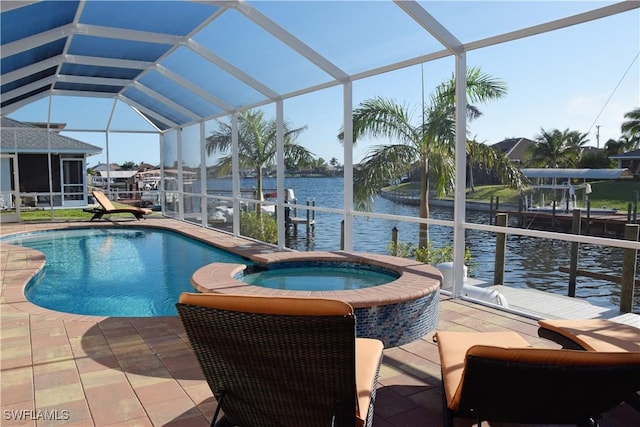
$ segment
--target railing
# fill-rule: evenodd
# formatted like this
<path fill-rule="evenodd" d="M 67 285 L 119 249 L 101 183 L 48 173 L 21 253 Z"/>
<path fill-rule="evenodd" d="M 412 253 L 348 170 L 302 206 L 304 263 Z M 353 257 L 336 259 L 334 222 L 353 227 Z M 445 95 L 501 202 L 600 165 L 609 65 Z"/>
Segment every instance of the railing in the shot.
<path fill-rule="evenodd" d="M 620 307 L 620 312 L 625 313 L 632 312 L 634 296 L 634 289 L 636 282 L 636 262 L 639 249 L 630 247 L 623 248 L 623 262 L 621 276 L 613 276 L 590 272 L 578 269 L 578 258 L 579 242 L 573 240 L 571 244 L 570 267 L 559 269 L 569 273 L 568 296 L 575 297 L 576 285 L 576 276 L 581 275 L 621 284 Z M 497 233 L 494 278 L 494 284 L 502 284 L 504 280 L 504 273 L 506 246 L 506 233 Z M 626 224 L 624 239 L 633 242 L 638 242 L 640 235 L 640 224 Z M 581 214 L 580 209 L 575 209 L 573 213 L 573 234 L 580 235 Z M 496 226 L 507 227 L 508 221 L 508 215 L 503 213 L 496 216 Z"/>

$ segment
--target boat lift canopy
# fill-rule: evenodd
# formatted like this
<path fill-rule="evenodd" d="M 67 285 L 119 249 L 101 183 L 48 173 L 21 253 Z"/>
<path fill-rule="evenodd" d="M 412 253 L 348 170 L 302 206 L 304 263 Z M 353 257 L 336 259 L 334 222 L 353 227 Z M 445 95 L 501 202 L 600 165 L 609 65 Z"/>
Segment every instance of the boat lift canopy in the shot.
<path fill-rule="evenodd" d="M 520 170 L 528 178 L 545 178 L 568 179 L 630 179 L 634 177 L 630 170 L 626 168 L 618 169 L 580 169 L 558 168 L 525 168 Z"/>

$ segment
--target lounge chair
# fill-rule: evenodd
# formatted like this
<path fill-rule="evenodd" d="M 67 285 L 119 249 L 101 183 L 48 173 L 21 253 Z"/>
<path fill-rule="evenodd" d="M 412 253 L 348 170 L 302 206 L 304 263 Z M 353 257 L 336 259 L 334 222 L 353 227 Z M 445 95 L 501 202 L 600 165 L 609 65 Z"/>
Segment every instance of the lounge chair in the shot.
<path fill-rule="evenodd" d="M 372 424 L 378 372 L 382 356 L 383 344 L 378 340 L 355 337 L 355 319 L 352 307 L 341 301 L 311 298 L 287 298 L 209 294 L 183 293 L 176 306 L 190 342 L 206 379 L 218 403 L 213 417 L 212 426 L 306 426 L 339 427 L 368 426 Z M 216 422 L 220 409 L 225 415 Z"/>
<path fill-rule="evenodd" d="M 636 352 L 640 358 L 640 327 L 635 327 L 605 319 L 543 319 L 538 321 L 539 325 L 538 336 L 558 342 L 564 348 L 591 351 L 626 352 Z M 640 383 L 637 390 L 628 397 L 626 402 L 633 407 L 636 411 L 640 412 Z"/>
<path fill-rule="evenodd" d="M 479 333 L 447 332 L 439 331 L 436 335 L 441 361 L 443 388 L 444 425 L 453 426 L 454 417 L 474 418 L 480 425 L 483 420 L 515 423 L 596 425 L 598 417 L 624 401 L 640 385 L 640 355 L 626 352 L 588 352 L 579 350 L 534 348 L 516 332 Z"/>
<path fill-rule="evenodd" d="M 552 340 L 567 348 L 591 351 L 609 351 L 640 352 L 640 325 L 636 327 L 619 323 L 606 319 L 543 319 L 538 321 L 539 326 L 538 335 L 544 338 Z"/>
<path fill-rule="evenodd" d="M 122 213 L 129 213 L 135 216 L 139 220 L 144 218 L 144 216 L 153 213 L 150 209 L 139 208 L 134 206 L 128 207 L 116 208 L 109 199 L 102 191 L 94 190 L 92 193 L 100 207 L 88 208 L 83 210 L 93 214 L 91 221 L 95 219 L 101 219 L 103 215 L 107 214 Z"/>

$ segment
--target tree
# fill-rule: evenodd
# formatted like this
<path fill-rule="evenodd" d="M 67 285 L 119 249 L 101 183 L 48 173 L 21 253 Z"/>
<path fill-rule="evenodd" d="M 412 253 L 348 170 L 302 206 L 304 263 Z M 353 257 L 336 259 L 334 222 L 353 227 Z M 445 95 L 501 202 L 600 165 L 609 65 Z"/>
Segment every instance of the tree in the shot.
<path fill-rule="evenodd" d="M 316 173 L 321 173 L 325 174 L 328 169 L 328 165 L 325 160 L 326 159 L 320 158 L 316 158 L 318 159 L 314 159 L 311 163 L 312 171 Z"/>
<path fill-rule="evenodd" d="M 637 149 L 640 145 L 640 108 L 637 108 L 625 114 L 625 119 L 627 119 L 621 126 L 621 130 L 624 136 L 628 138 L 630 146 L 626 149 L 631 150 Z"/>
<path fill-rule="evenodd" d="M 576 166 L 577 168 L 598 169 L 606 169 L 611 167 L 615 162 L 609 159 L 605 150 L 599 150 L 594 152 L 588 152 L 584 154 Z"/>
<path fill-rule="evenodd" d="M 627 141 L 622 138 L 618 140 L 610 139 L 606 142 L 604 146 L 605 152 L 608 157 L 613 156 L 624 153 L 626 145 L 627 145 Z"/>
<path fill-rule="evenodd" d="M 428 196 L 432 178 L 437 195 L 441 197 L 454 186 L 455 122 L 455 81 L 453 75 L 451 79 L 439 85 L 430 97 L 429 104 L 424 106 L 422 118 L 419 123 L 413 123 L 408 107 L 391 100 L 379 97 L 364 101 L 353 112 L 353 143 L 364 137 L 388 137 L 393 143 L 371 147 L 354 173 L 354 202 L 357 209 L 370 209 L 372 201 L 379 189 L 387 185 L 389 181 L 407 172 L 415 162 L 420 165 L 421 184 L 420 197 L 420 218 L 429 218 Z M 478 117 L 481 112 L 470 102 L 484 102 L 502 97 L 506 94 L 506 84 L 483 73 L 478 68 L 469 68 L 467 72 L 467 95 L 469 102 L 467 112 L 470 119 Z M 521 174 L 508 160 L 504 158 L 493 163 L 487 160 L 485 164 L 499 165 L 501 176 L 508 177 L 513 185 L 517 186 L 521 185 Z M 429 241 L 428 224 L 420 224 L 419 246 L 426 247 Z M 342 129 L 337 137 L 342 141 L 345 137 Z M 483 154 L 490 153 L 482 149 Z"/>
<path fill-rule="evenodd" d="M 574 166 L 576 157 L 574 147 L 570 146 L 568 142 L 570 133 L 569 130 L 562 131 L 555 129 L 549 132 L 541 128 L 541 133 L 535 138 L 536 144 L 530 146 L 528 150 L 528 156 L 527 165 L 530 166 L 548 168 L 562 168 Z"/>
<path fill-rule="evenodd" d="M 516 168 L 508 157 L 502 152 L 482 143 L 477 142 L 474 138 L 474 140 L 468 140 L 466 146 L 467 168 L 467 183 L 471 192 L 475 191 L 474 176 L 474 167 L 486 171 L 493 171 L 498 173 L 502 181 L 519 187 L 523 179 L 520 170 Z"/>
<path fill-rule="evenodd" d="M 589 142 L 589 139 L 587 139 L 588 133 L 581 133 L 577 131 L 569 131 L 567 130 L 565 135 L 566 141 L 567 146 L 571 157 L 573 157 L 573 162 L 572 166 L 575 166 L 581 159 L 587 142 Z"/>
<path fill-rule="evenodd" d="M 136 165 L 136 163 L 132 161 L 128 161 L 121 164 L 121 170 L 133 170 Z"/>
<path fill-rule="evenodd" d="M 276 141 L 276 119 L 265 121 L 263 112 L 259 110 L 248 110 L 240 113 L 238 117 L 238 133 L 239 165 L 240 169 L 255 171 L 257 178 L 257 199 L 260 201 L 264 200 L 263 191 L 263 169 L 274 166 L 277 152 Z M 312 155 L 307 149 L 296 143 L 297 137 L 305 130 L 307 126 L 291 129 L 289 124 L 286 120 L 283 124 L 284 132 L 284 155 L 288 162 L 298 163 L 303 162 L 308 162 L 312 159 Z M 206 140 L 206 150 L 208 154 L 229 152 L 232 144 L 232 126 L 227 123 L 221 123 L 219 130 L 213 132 Z M 216 164 L 218 176 L 231 174 L 232 168 L 232 156 L 229 154 L 220 158 Z"/>

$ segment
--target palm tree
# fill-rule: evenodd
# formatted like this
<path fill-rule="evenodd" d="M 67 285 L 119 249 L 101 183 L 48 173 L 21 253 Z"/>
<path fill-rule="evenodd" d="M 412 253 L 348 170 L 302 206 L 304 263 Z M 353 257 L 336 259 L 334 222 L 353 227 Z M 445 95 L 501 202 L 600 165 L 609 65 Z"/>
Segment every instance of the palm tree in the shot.
<path fill-rule="evenodd" d="M 571 154 L 573 158 L 573 163 L 571 166 L 575 167 L 578 163 L 582 157 L 585 147 L 586 143 L 590 141 L 587 139 L 588 133 L 581 133 L 577 131 L 570 131 L 566 130 L 566 142 L 568 149 Z"/>
<path fill-rule="evenodd" d="M 629 143 L 626 137 L 622 137 L 618 140 L 610 139 L 606 142 L 604 146 L 605 152 L 608 157 L 616 155 L 623 154 L 626 148 Z"/>
<path fill-rule="evenodd" d="M 536 138 L 536 144 L 530 146 L 528 151 L 529 157 L 527 164 L 532 166 L 536 166 L 546 168 L 561 168 L 574 167 L 580 158 L 583 146 L 587 141 L 586 134 L 582 134 L 576 131 L 569 131 L 569 129 L 562 131 L 555 129 L 549 132 L 541 128 L 541 133 Z M 557 201 L 557 191 L 554 187 L 553 193 L 553 199 Z M 554 186 L 555 188 L 555 177 L 554 179 Z"/>
<path fill-rule="evenodd" d="M 455 81 L 453 75 L 450 80 L 439 85 L 431 96 L 429 105 L 424 106 L 421 123 L 413 123 L 408 107 L 391 100 L 379 97 L 364 101 L 353 112 L 353 140 L 355 144 L 362 137 L 386 137 L 393 141 L 391 144 L 372 147 L 354 172 L 354 202 L 357 209 L 370 209 L 373 199 L 379 189 L 387 185 L 389 181 L 407 172 L 415 162 L 419 164 L 421 172 L 420 211 L 420 218 L 429 218 L 428 196 L 433 178 L 436 193 L 440 198 L 453 187 L 455 170 L 454 160 L 455 148 Z M 473 102 L 484 102 L 502 97 L 506 92 L 506 84 L 483 73 L 479 69 L 471 68 L 467 70 L 467 98 Z M 494 163 L 487 160 L 485 164 L 492 164 L 500 168 L 501 175 L 513 179 L 512 183 L 519 187 L 522 174 L 505 158 L 499 160 Z M 428 224 L 420 224 L 419 247 L 427 247 L 429 240 Z M 481 112 L 474 106 L 469 104 L 468 115 L 470 119 L 477 117 Z M 342 129 L 337 137 L 343 141 L 344 134 Z"/>
<path fill-rule="evenodd" d="M 629 145 L 628 149 L 631 150 L 638 148 L 640 145 L 640 108 L 637 108 L 625 114 L 625 119 L 628 119 L 621 126 L 621 130 L 624 135 L 628 137 L 629 141 Z"/>
<path fill-rule="evenodd" d="M 527 165 L 548 168 L 560 168 L 572 166 L 575 156 L 573 151 L 572 153 L 571 146 L 567 142 L 568 140 L 569 130 L 562 131 L 555 129 L 549 132 L 541 128 L 541 132 L 536 138 L 536 144 L 531 145 L 528 150 L 528 156 Z"/>
<path fill-rule="evenodd" d="M 276 157 L 276 123 L 274 119 L 268 121 L 264 119 L 264 113 L 259 110 L 247 110 L 238 114 L 238 130 L 239 166 L 241 170 L 251 170 L 255 172 L 257 177 L 257 190 L 256 198 L 260 201 L 264 200 L 263 191 L 263 169 L 274 165 Z M 312 154 L 305 148 L 295 142 L 298 137 L 307 127 L 291 129 L 286 121 L 282 124 L 284 128 L 284 152 L 285 158 L 296 163 L 303 162 L 308 162 L 312 160 Z M 213 132 L 206 140 L 206 154 L 229 152 L 232 142 L 232 128 L 230 124 L 221 123 L 219 130 Z M 217 175 L 226 175 L 232 172 L 232 156 L 230 154 L 219 158 L 217 165 Z"/>
<path fill-rule="evenodd" d="M 508 159 L 504 153 L 485 144 L 477 142 L 474 138 L 474 140 L 468 140 L 466 146 L 467 168 L 467 184 L 471 192 L 475 191 L 474 174 L 474 168 L 479 168 L 485 171 L 499 171 L 501 180 L 515 187 L 520 187 L 522 183 L 523 177 L 519 169 L 513 166 L 512 162 Z"/>

